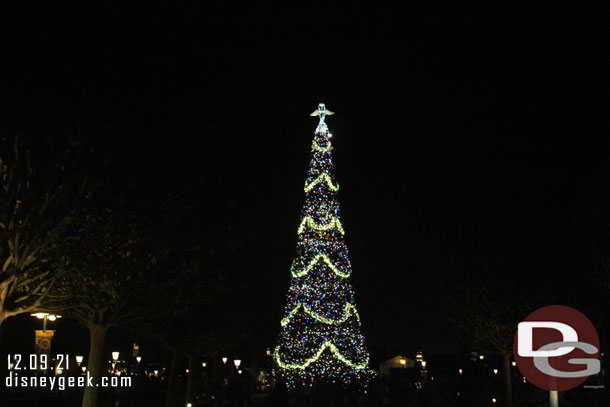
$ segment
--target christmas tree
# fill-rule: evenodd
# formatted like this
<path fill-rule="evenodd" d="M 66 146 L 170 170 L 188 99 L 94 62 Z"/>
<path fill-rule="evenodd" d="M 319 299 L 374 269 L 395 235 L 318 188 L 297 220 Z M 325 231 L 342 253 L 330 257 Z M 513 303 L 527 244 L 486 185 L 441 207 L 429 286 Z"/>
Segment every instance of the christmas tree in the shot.
<path fill-rule="evenodd" d="M 345 232 L 340 220 L 339 202 L 336 197 L 339 187 L 334 177 L 331 137 L 324 117 L 333 114 L 321 103 L 311 116 L 320 116 L 312 145 L 312 157 L 305 186 L 306 199 L 298 232 L 297 252 L 291 268 L 291 280 L 284 317 L 281 321 L 279 344 L 274 351 L 274 358 L 281 374 L 289 388 L 312 385 L 318 381 L 341 383 L 366 382 L 370 376 L 370 371 L 367 367 L 369 358 L 360 329 L 360 319 L 356 308 L 353 290 L 349 281 L 351 270 L 347 247 L 343 238 Z"/>

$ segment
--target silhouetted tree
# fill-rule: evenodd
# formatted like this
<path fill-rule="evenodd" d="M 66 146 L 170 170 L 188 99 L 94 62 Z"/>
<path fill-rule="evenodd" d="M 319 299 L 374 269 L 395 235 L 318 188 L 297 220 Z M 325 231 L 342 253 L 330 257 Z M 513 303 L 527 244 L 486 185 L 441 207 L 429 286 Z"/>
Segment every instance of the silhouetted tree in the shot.
<path fill-rule="evenodd" d="M 163 285 L 162 276 L 157 264 L 163 253 L 154 251 L 158 246 L 151 244 L 150 229 L 146 229 L 142 217 L 119 203 L 111 207 L 99 206 L 91 202 L 87 202 L 80 211 L 70 230 L 70 237 L 61 245 L 65 263 L 76 271 L 61 279 L 58 295 L 52 296 L 47 303 L 47 309 L 61 311 L 64 316 L 75 318 L 88 328 L 90 335 L 90 346 L 88 360 L 88 371 L 98 384 L 103 372 L 103 351 L 107 333 L 110 328 L 127 326 L 152 317 L 163 306 L 161 302 Z M 99 387 L 93 386 L 85 389 L 82 405 L 86 407 L 97 406 Z M 102 201 L 90 196 L 87 201 Z"/>
<path fill-rule="evenodd" d="M 514 337 L 518 323 L 528 314 L 532 311 L 531 297 L 527 296 L 527 290 L 516 275 L 515 270 L 511 268 L 503 258 L 480 258 L 469 263 L 462 264 L 459 268 L 468 270 L 459 272 L 459 277 L 452 280 L 449 298 L 446 303 L 450 320 L 456 329 L 460 341 L 470 346 L 501 357 L 504 382 L 505 401 L 504 405 L 512 407 L 511 359 Z"/>
<path fill-rule="evenodd" d="M 6 318 L 17 315 L 37 311 L 50 292 L 57 279 L 66 269 L 56 262 L 57 247 L 74 215 L 71 205 L 73 201 L 68 198 L 72 185 L 68 181 L 66 163 L 70 161 L 68 152 L 57 160 L 39 160 L 35 163 L 30 151 L 24 149 L 19 139 L 15 137 L 13 142 L 3 141 L 0 151 L 0 327 Z"/>
<path fill-rule="evenodd" d="M 184 404 L 177 393 L 178 368 L 183 357 L 187 357 L 189 369 L 187 387 L 186 401 L 193 403 L 196 391 L 200 357 L 214 355 L 222 349 L 235 344 L 239 341 L 246 325 L 239 320 L 244 310 L 241 301 L 241 291 L 235 288 L 239 286 L 231 282 L 231 269 L 234 264 L 238 242 L 229 230 L 210 225 L 210 229 L 202 236 L 197 237 L 189 250 L 175 253 L 170 257 L 179 260 L 171 265 L 171 288 L 168 292 L 168 307 L 153 319 L 149 320 L 144 330 L 172 352 L 172 363 L 165 406 L 170 407 Z"/>

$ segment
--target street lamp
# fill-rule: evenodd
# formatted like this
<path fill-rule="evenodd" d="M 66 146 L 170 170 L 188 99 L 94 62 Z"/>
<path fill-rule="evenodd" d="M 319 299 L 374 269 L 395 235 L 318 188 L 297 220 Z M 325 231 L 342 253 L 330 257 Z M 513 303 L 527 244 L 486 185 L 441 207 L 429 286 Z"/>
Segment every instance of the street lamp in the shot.
<path fill-rule="evenodd" d="M 233 361 L 236 369 L 239 369 L 240 363 L 241 365 L 241 361 L 240 359 L 236 359 Z"/>
<path fill-rule="evenodd" d="M 141 356 L 137 356 L 136 359 L 137 363 L 139 364 L 141 362 L 142 358 Z"/>
<path fill-rule="evenodd" d="M 267 356 L 271 356 L 271 349 L 269 348 L 267 348 L 266 353 Z"/>
<path fill-rule="evenodd" d="M 406 358 L 402 357 L 401 356 L 400 361 L 401 368 L 404 368 L 406 365 Z"/>
<path fill-rule="evenodd" d="M 78 366 L 80 366 L 83 361 L 84 357 L 82 356 L 76 356 L 75 358 Z"/>
<path fill-rule="evenodd" d="M 30 315 L 39 319 L 43 319 L 43 330 L 47 330 L 47 320 L 52 322 L 58 320 L 56 319 L 61 318 L 61 316 L 44 312 L 37 312 L 39 313 L 34 313 Z"/>
<path fill-rule="evenodd" d="M 462 375 L 463 373 L 463 369 L 460 368 L 459 370 L 459 374 Z"/>
<path fill-rule="evenodd" d="M 514 367 L 517 365 L 516 361 L 513 361 L 512 364 L 513 368 Z"/>
<path fill-rule="evenodd" d="M 421 364 L 422 368 L 425 370 L 427 363 L 426 361 L 422 361 Z"/>
<path fill-rule="evenodd" d="M 226 357 L 222 357 L 222 360 L 223 364 L 226 364 L 228 360 L 228 358 Z"/>
<path fill-rule="evenodd" d="M 111 351 L 112 359 L 112 374 L 116 374 L 116 370 L 117 362 L 119 358 L 119 352 L 117 351 L 113 351 L 112 353 Z"/>
<path fill-rule="evenodd" d="M 497 375 L 498 373 L 498 369 L 493 369 L 494 374 Z"/>
<path fill-rule="evenodd" d="M 479 357 L 480 360 L 484 360 L 485 357 L 482 353 Z"/>
<path fill-rule="evenodd" d="M 207 367 L 207 363 L 206 362 L 202 362 L 202 367 L 205 368 Z"/>

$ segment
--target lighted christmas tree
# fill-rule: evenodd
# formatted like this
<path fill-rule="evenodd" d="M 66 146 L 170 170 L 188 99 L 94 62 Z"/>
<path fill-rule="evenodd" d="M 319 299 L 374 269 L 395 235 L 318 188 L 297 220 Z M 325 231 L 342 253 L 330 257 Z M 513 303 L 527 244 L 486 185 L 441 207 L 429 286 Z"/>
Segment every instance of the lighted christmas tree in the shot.
<path fill-rule="evenodd" d="M 347 248 L 343 238 L 345 232 L 340 220 L 339 202 L 336 197 L 339 187 L 334 177 L 331 136 L 325 123 L 325 116 L 333 114 L 321 103 L 311 116 L 320 116 L 312 145 L 312 157 L 305 186 L 306 199 L 298 232 L 297 252 L 291 268 L 292 277 L 284 317 L 281 321 L 279 344 L 274 351 L 274 359 L 289 388 L 311 385 L 321 380 L 327 382 L 366 382 L 371 375 L 367 366 L 369 358 L 360 329 L 360 320 L 356 307 L 353 290 L 349 281 L 351 270 Z"/>

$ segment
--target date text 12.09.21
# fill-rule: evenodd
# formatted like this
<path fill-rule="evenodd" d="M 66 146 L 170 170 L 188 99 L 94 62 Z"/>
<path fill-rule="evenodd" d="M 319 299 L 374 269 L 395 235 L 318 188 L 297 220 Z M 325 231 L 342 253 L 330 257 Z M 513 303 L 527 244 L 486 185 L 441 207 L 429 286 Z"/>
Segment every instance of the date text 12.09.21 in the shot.
<path fill-rule="evenodd" d="M 7 359 L 8 369 L 11 370 L 46 370 L 50 367 L 62 370 L 68 370 L 70 366 L 70 356 L 67 354 L 58 354 L 51 360 L 47 354 L 31 354 L 27 355 L 15 354 L 9 354 Z"/>

